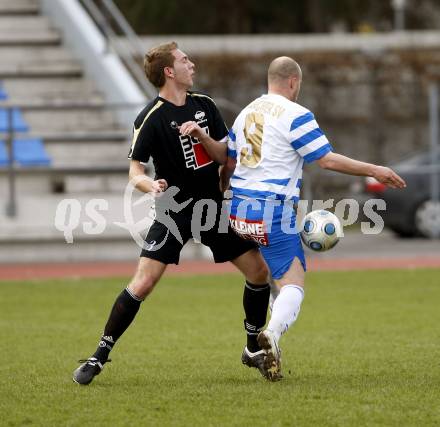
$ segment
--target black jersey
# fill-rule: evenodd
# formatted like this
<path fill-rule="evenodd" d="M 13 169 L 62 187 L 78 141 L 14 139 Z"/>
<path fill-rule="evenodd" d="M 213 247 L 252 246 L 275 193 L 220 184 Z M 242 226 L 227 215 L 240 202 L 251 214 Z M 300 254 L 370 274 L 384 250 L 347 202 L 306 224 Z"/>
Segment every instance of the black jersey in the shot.
<path fill-rule="evenodd" d="M 165 179 L 169 186 L 175 186 L 181 189 L 175 199 L 187 199 L 191 197 L 195 200 L 205 198 L 220 200 L 221 196 L 219 188 L 219 165 L 210 158 L 202 144 L 195 137 L 180 135 L 178 127 L 186 121 L 194 121 L 215 140 L 219 141 L 226 137 L 228 130 L 214 102 L 209 96 L 195 92 L 187 92 L 186 103 L 182 106 L 177 106 L 158 96 L 141 111 L 134 123 L 133 140 L 129 155 L 130 159 L 146 162 L 152 158 L 156 174 L 155 179 Z"/>

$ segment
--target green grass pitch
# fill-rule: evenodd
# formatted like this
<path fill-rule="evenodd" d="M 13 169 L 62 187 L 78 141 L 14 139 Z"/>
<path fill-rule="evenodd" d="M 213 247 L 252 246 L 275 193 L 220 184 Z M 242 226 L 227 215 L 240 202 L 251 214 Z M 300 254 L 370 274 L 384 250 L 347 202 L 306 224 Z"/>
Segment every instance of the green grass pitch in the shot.
<path fill-rule="evenodd" d="M 281 341 L 285 379 L 277 383 L 268 383 L 254 370 L 241 365 L 240 358 L 245 338 L 242 323 L 242 280 L 239 275 L 165 277 L 142 307 L 134 323 L 118 343 L 112 354 L 113 360 L 89 387 L 80 386 L 72 382 L 71 373 L 77 366 L 76 359 L 87 357 L 93 352 L 115 296 L 126 283 L 125 279 L 16 282 L 0 282 L 0 342 L 1 346 L 0 383 L 0 426 L 7 426 L 283 426 L 440 426 L 440 269 L 399 271 L 323 272 L 309 273 L 306 294 L 299 320 Z"/>

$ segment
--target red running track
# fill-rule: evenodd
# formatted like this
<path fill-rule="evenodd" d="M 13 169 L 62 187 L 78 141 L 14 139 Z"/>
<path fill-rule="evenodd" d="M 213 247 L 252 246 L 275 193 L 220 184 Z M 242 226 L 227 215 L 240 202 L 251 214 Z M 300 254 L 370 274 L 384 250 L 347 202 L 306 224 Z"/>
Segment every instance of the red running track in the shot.
<path fill-rule="evenodd" d="M 133 276 L 138 260 L 131 262 L 60 263 L 16 264 L 0 264 L 0 280 L 18 280 L 64 278 L 95 278 Z M 397 269 L 440 268 L 440 257 L 410 257 L 406 258 L 355 259 L 308 259 L 308 271 L 335 271 L 358 270 Z M 212 274 L 231 273 L 237 271 L 231 263 L 217 264 L 210 261 L 185 261 L 178 265 L 170 265 L 167 270 L 166 275 L 177 275 Z"/>

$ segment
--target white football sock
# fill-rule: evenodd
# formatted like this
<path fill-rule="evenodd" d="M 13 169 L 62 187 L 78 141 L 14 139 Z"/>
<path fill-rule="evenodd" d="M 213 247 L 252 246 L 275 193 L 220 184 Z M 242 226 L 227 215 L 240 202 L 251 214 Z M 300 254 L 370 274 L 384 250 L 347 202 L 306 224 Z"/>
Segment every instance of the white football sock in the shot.
<path fill-rule="evenodd" d="M 304 292 L 302 287 L 295 285 L 286 285 L 281 288 L 280 292 L 273 305 L 271 318 L 267 328 L 273 332 L 277 341 L 280 339 L 281 335 L 285 333 L 288 329 L 296 320 L 300 311 L 300 307 L 304 296 Z"/>

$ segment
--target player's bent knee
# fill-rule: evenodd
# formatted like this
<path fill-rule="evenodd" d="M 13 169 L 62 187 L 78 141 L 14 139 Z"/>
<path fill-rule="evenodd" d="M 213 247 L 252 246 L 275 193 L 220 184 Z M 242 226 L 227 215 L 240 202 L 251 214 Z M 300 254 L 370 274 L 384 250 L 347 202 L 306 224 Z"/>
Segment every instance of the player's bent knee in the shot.
<path fill-rule="evenodd" d="M 266 263 L 259 252 L 255 256 L 255 262 L 252 266 L 248 271 L 246 275 L 248 280 L 255 284 L 263 284 L 268 282 L 269 277 L 270 273 Z"/>
<path fill-rule="evenodd" d="M 255 272 L 255 283 L 267 283 L 270 275 L 270 273 L 265 263 L 264 263 L 260 265 L 259 265 L 258 269 Z"/>
<path fill-rule="evenodd" d="M 128 287 L 136 296 L 143 299 L 151 293 L 157 283 L 160 279 L 163 271 L 162 268 L 155 268 L 151 266 L 146 263 L 141 261 L 138 269 L 135 275 L 131 281 Z"/>
<path fill-rule="evenodd" d="M 130 283 L 128 287 L 136 296 L 143 299 L 151 293 L 154 287 L 161 277 L 156 277 L 152 274 L 147 272 L 148 273 L 144 273 L 139 274 L 139 271 L 135 276 Z"/>

